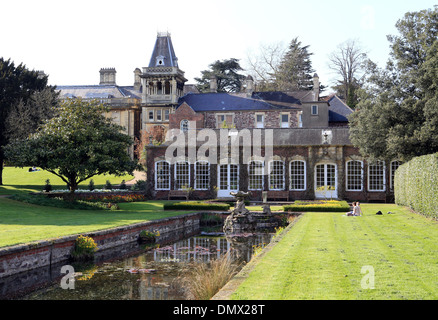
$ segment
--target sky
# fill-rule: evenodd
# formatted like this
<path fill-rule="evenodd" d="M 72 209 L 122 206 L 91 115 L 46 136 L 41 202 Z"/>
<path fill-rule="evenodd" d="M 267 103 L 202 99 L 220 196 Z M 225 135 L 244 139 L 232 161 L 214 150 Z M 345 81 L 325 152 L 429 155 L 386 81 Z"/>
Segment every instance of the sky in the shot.
<path fill-rule="evenodd" d="M 331 86 L 336 77 L 328 66 L 328 56 L 343 42 L 354 39 L 380 67 L 384 67 L 389 57 L 389 43 L 386 36 L 398 34 L 395 24 L 407 12 L 433 8 L 437 0 L 370 0 L 366 1 L 340 0 L 311 0 L 307 1 L 285 0 L 153 0 L 126 0 L 122 1 L 106 0 L 78 0 L 72 1 L 56 0 L 0 0 L 0 57 L 13 60 L 16 65 L 22 63 L 32 70 L 42 70 L 49 75 L 49 85 L 99 85 L 99 69 L 104 68 L 116 68 L 116 83 L 125 86 L 133 85 L 135 68 L 147 67 L 149 62 L 158 32 L 170 32 L 180 69 L 184 71 L 189 83 L 195 83 L 194 79 L 214 61 L 232 58 L 240 59 L 240 65 L 247 68 L 247 57 L 257 55 L 262 45 L 281 43 L 287 46 L 296 36 L 311 54 L 312 65 L 324 86 Z"/>

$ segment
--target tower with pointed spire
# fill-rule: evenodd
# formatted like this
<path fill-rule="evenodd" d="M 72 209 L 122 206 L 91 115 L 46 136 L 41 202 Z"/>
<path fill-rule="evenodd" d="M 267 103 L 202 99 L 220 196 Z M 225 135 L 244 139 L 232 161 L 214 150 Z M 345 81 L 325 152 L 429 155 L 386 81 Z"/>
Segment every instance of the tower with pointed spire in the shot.
<path fill-rule="evenodd" d="M 166 32 L 165 33 L 159 32 L 151 56 L 148 67 L 143 67 L 140 75 L 142 88 L 142 126 L 145 130 L 149 125 L 168 121 L 168 115 L 172 112 L 173 108 L 177 106 L 178 100 L 183 94 L 184 84 L 187 80 L 184 76 L 184 72 L 179 67 L 177 58 L 173 46 L 170 33 Z"/>

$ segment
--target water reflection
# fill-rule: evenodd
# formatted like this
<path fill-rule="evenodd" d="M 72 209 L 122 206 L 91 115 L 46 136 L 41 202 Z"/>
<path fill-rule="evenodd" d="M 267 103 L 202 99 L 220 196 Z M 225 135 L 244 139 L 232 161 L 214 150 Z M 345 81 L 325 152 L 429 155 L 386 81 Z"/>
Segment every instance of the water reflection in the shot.
<path fill-rule="evenodd" d="M 54 278 L 54 284 L 24 296 L 18 299 L 57 300 L 109 300 L 113 299 L 130 300 L 169 300 L 176 299 L 181 300 L 187 298 L 181 279 L 191 268 L 194 261 L 207 263 L 213 259 L 217 259 L 228 253 L 235 263 L 240 265 L 250 260 L 255 246 L 261 247 L 270 242 L 272 234 L 264 234 L 243 234 L 232 236 L 211 237 L 201 236 L 195 236 L 169 244 L 161 245 L 152 248 L 138 247 L 135 254 L 127 257 L 110 261 L 87 264 L 72 264 L 75 271 L 74 289 L 61 289 L 60 284 L 60 279 L 63 275 Z"/>

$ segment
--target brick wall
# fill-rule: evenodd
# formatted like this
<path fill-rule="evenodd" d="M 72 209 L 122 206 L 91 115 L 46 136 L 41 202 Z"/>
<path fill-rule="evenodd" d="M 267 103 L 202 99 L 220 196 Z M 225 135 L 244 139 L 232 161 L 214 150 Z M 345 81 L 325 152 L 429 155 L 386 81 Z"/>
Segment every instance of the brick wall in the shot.
<path fill-rule="evenodd" d="M 184 103 L 174 112 L 176 113 L 171 113 L 169 116 L 169 128 L 172 129 L 180 129 L 180 124 L 182 120 L 196 121 L 196 128 L 203 128 L 204 126 L 204 115 L 201 113 L 197 113 L 189 106 L 185 103 Z"/>
<path fill-rule="evenodd" d="M 298 127 L 298 118 L 296 110 L 276 110 L 274 111 L 249 111 L 217 112 L 205 112 L 205 127 L 212 129 L 217 129 L 217 116 L 220 114 L 231 114 L 234 116 L 233 121 L 236 129 L 240 130 L 247 128 L 256 128 L 256 121 L 255 114 L 264 114 L 264 128 L 280 128 L 280 115 L 285 113 L 289 113 L 289 124 L 290 128 L 294 128 Z"/>

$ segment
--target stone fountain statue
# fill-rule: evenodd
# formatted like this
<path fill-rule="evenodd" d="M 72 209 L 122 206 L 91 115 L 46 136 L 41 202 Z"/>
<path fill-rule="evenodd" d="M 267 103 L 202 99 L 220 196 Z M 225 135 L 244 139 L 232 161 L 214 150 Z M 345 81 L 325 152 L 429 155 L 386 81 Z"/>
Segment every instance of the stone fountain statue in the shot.
<path fill-rule="evenodd" d="M 229 193 L 237 200 L 235 206 L 230 215 L 226 218 L 223 229 L 225 233 L 231 233 L 252 232 L 257 230 L 257 223 L 258 219 L 262 216 L 266 217 L 271 215 L 271 211 L 269 205 L 265 205 L 263 210 L 263 214 L 258 214 L 255 212 L 250 212 L 245 206 L 245 199 L 251 196 L 250 192 L 237 191 L 239 192 L 233 192 Z"/>
<path fill-rule="evenodd" d="M 249 210 L 245 208 L 245 198 L 249 197 L 252 194 L 249 192 L 237 191 L 239 192 L 230 192 L 230 195 L 234 196 L 236 198 L 236 202 L 235 207 L 231 214 L 233 216 L 244 216 L 250 214 Z"/>

